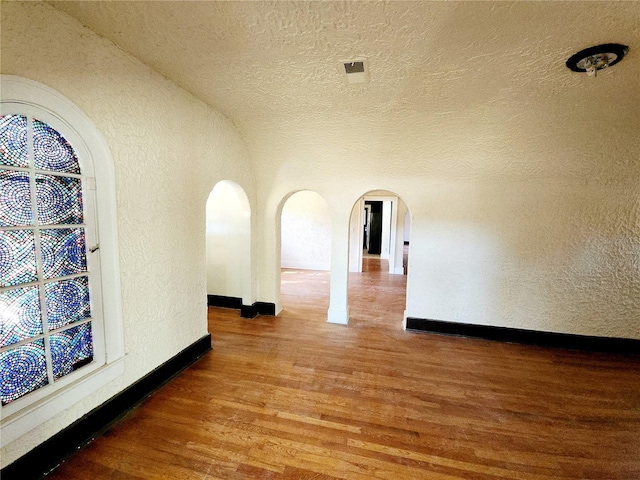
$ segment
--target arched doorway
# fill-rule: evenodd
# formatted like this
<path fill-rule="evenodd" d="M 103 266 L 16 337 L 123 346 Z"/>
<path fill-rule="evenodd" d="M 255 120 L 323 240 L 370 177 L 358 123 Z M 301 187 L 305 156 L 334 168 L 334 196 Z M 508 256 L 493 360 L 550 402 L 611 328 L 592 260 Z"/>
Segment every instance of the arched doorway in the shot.
<path fill-rule="evenodd" d="M 283 309 L 282 314 L 287 315 L 288 311 L 287 304 L 295 303 L 300 308 L 309 308 L 304 314 L 308 317 L 311 315 L 325 318 L 329 303 L 329 291 L 331 260 L 332 227 L 329 207 L 325 199 L 314 191 L 298 191 L 285 199 L 280 212 L 280 255 L 281 277 L 280 292 Z"/>
<path fill-rule="evenodd" d="M 251 214 L 248 198 L 241 186 L 232 181 L 224 180 L 216 184 L 209 195 L 206 205 L 206 253 L 207 275 L 207 293 L 210 299 L 216 297 L 220 306 L 220 300 L 228 299 L 229 307 L 239 308 L 243 305 L 249 305 L 253 304 L 251 284 Z"/>
<path fill-rule="evenodd" d="M 408 269 L 410 214 L 407 206 L 397 194 L 383 190 L 369 191 L 357 200 L 352 208 L 349 235 L 349 279 L 348 298 L 350 321 L 357 325 L 377 324 L 394 329 L 402 329 L 406 306 L 406 273 Z"/>

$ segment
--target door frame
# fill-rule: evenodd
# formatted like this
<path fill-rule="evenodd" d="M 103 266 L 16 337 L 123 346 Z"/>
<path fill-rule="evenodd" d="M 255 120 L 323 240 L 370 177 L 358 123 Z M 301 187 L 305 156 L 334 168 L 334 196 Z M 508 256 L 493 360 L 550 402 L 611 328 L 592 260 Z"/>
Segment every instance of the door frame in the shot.
<path fill-rule="evenodd" d="M 360 217 L 359 224 L 363 226 L 365 201 L 387 201 L 391 202 L 390 222 L 389 237 L 389 255 L 388 259 L 389 265 L 389 273 L 394 274 L 397 226 L 398 221 L 397 216 L 399 197 L 390 195 L 364 195 L 359 200 L 361 206 L 358 210 Z M 362 246 L 364 242 L 364 228 L 358 228 L 358 245 Z M 363 259 L 362 248 L 360 248 L 358 255 L 359 272 L 362 272 L 362 263 Z M 382 222 L 385 223 L 384 212 L 384 204 L 383 206 L 383 215 Z M 383 242 L 385 241 L 383 237 Z"/>

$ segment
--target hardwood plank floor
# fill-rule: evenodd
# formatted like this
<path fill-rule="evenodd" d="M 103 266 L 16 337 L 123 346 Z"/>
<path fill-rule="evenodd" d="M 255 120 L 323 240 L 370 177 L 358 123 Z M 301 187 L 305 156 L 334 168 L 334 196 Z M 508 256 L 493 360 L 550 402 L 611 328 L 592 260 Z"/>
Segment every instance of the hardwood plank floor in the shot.
<path fill-rule="evenodd" d="M 50 475 L 54 479 L 480 479 L 640 479 L 640 357 L 581 352 L 405 332 L 401 328 L 406 277 L 386 274 L 379 263 L 364 274 L 350 275 L 350 326 L 326 324 L 329 288 L 329 272 L 283 270 L 283 313 L 277 317 L 240 318 L 237 310 L 209 308 L 209 324 L 215 349 L 160 390 L 106 434 L 75 455 Z"/>

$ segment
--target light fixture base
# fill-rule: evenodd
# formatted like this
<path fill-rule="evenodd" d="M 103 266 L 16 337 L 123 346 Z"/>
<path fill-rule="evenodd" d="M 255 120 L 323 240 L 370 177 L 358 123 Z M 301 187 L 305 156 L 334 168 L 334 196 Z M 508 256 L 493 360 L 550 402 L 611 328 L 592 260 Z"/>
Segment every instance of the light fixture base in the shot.
<path fill-rule="evenodd" d="M 585 72 L 590 76 L 596 76 L 597 71 L 610 67 L 621 61 L 628 52 L 629 47 L 621 44 L 603 44 L 597 46 L 591 47 L 583 50 L 573 55 L 567 60 L 566 65 L 570 70 L 577 72 Z"/>

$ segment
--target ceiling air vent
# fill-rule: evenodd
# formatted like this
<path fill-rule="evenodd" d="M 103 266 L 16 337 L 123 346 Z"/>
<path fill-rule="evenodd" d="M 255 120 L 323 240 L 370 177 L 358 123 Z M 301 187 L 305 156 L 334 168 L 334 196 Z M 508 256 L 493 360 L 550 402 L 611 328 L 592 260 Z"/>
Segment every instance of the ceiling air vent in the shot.
<path fill-rule="evenodd" d="M 362 58 L 339 62 L 339 69 L 342 75 L 345 77 L 348 84 L 357 84 L 368 83 L 369 79 L 368 70 L 368 64 L 366 59 Z"/>
<path fill-rule="evenodd" d="M 364 62 L 360 61 L 356 61 L 354 62 L 350 62 L 344 63 L 344 66 L 346 74 L 360 73 L 364 73 Z"/>

